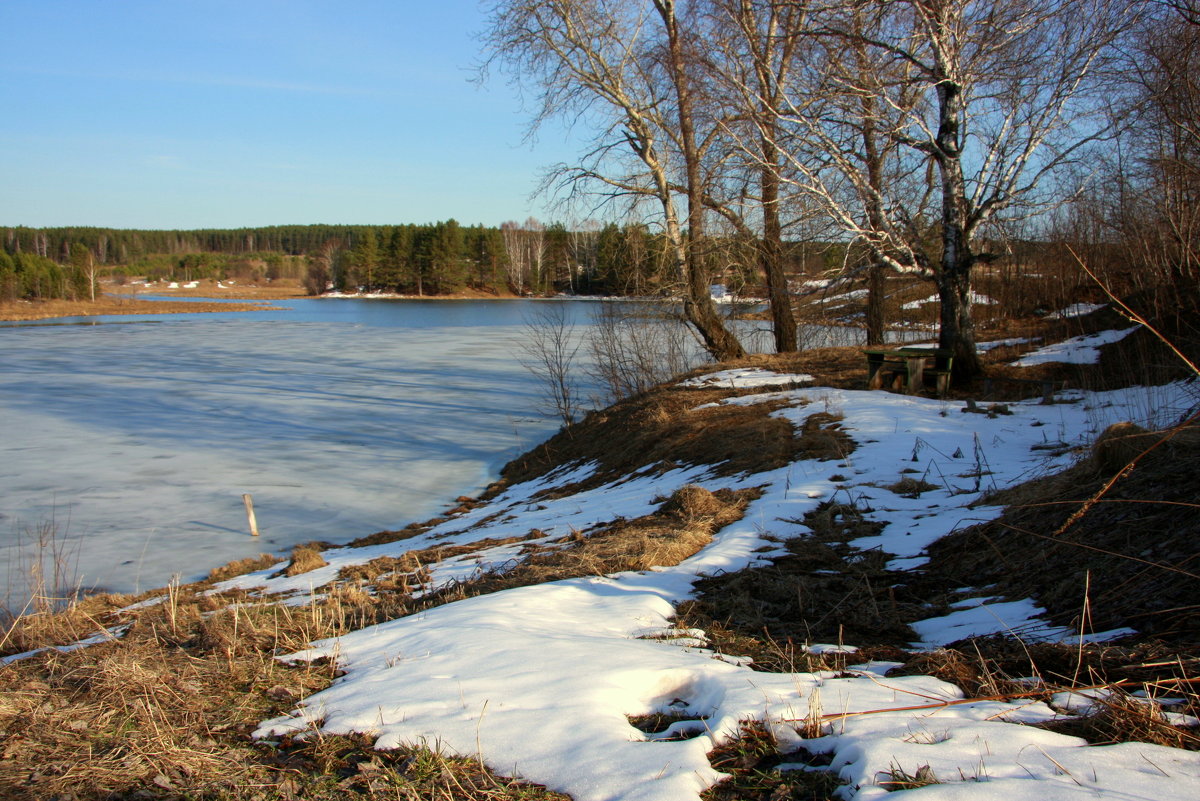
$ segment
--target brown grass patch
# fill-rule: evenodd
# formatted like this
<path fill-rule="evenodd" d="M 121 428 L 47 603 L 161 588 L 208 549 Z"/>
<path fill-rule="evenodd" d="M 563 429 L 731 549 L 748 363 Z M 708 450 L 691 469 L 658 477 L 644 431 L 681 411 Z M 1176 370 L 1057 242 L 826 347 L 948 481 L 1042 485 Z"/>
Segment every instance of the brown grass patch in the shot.
<path fill-rule="evenodd" d="M 264 553 L 257 556 L 234 561 L 210 571 L 206 581 L 217 583 L 249 573 L 264 569 L 280 562 L 280 557 Z"/>
<path fill-rule="evenodd" d="M 342 800 L 346 798 L 457 801 L 461 799 L 564 799 L 531 786 L 494 777 L 474 760 L 459 760 L 417 747 L 375 752 L 368 737 L 345 738 L 316 735 L 307 740 L 251 741 L 248 736 L 261 720 L 289 711 L 299 700 L 329 685 L 336 672 L 327 662 L 287 666 L 273 656 L 304 647 L 311 640 L 343 633 L 360 622 L 350 619 L 336 598 L 301 609 L 274 604 L 221 608 L 223 601 L 176 588 L 162 604 L 131 613 L 132 627 L 122 640 L 64 654 L 53 651 L 0 669 L 0 797 L 49 801 L 69 798 L 87 801 L 116 798 L 188 798 L 236 801 Z"/>
<path fill-rule="evenodd" d="M 696 585 L 698 593 L 695 603 L 679 607 L 682 624 L 724 633 L 713 642 L 723 651 L 752 656 L 758 669 L 787 672 L 813 668 L 813 662 L 798 645 L 815 642 L 904 646 L 916 637 L 906 623 L 926 616 L 922 599 L 915 599 L 900 588 L 907 576 L 885 569 L 891 556 L 878 550 L 861 551 L 846 544 L 850 539 L 877 534 L 884 524 L 867 519 L 861 510 L 850 504 L 824 502 L 809 512 L 801 522 L 813 533 L 785 541 L 790 554 L 774 559 L 770 565 L 702 579 Z"/>
<path fill-rule="evenodd" d="M 379 590 L 391 592 L 411 593 L 429 580 L 428 565 L 439 563 L 446 560 L 500 546 L 542 538 L 542 531 L 533 531 L 526 535 L 503 538 L 484 538 L 471 543 L 456 545 L 440 545 L 424 549 L 409 551 L 397 557 L 387 556 L 376 558 L 364 564 L 346 566 L 339 571 L 337 579 L 342 582 L 371 583 Z"/>
<path fill-rule="evenodd" d="M 743 722 L 739 737 L 714 749 L 709 755 L 709 761 L 716 770 L 730 774 L 729 778 L 702 793 L 701 798 L 708 801 L 827 801 L 835 797 L 837 790 L 843 784 L 835 773 L 821 770 L 779 772 L 774 768 L 782 762 L 806 761 L 804 755 L 781 755 L 775 740 L 760 722 Z"/>
<path fill-rule="evenodd" d="M 327 547 L 322 543 L 306 543 L 294 546 L 289 564 L 278 574 L 290 577 L 306 573 L 329 564 L 321 555 L 321 551 Z"/>
<path fill-rule="evenodd" d="M 884 488 L 896 494 L 910 498 L 917 498 L 924 492 L 939 489 L 937 485 L 932 484 L 922 479 L 915 479 L 909 476 L 907 476 Z"/>
<path fill-rule="evenodd" d="M 664 386 L 589 415 L 531 451 L 510 462 L 502 471 L 503 481 L 488 489 L 491 497 L 508 485 L 532 480 L 564 464 L 596 461 L 600 466 L 592 476 L 577 485 L 555 488 L 554 494 L 579 491 L 649 469 L 664 470 L 683 465 L 711 465 L 714 476 L 738 475 L 775 469 L 799 459 L 840 459 L 854 450 L 854 443 L 841 429 L 838 416 L 820 411 L 809 416 L 798 432 L 790 422 L 772 413 L 795 402 L 781 399 L 749 405 L 719 404 L 720 399 L 741 393 L 711 389 L 686 389 Z"/>
<path fill-rule="evenodd" d="M 1125 691 L 1141 688 L 1158 697 L 1172 697 L 1178 701 L 1170 710 L 1196 716 L 1200 706 L 1195 679 L 1200 660 L 1151 641 L 1124 646 L 1097 644 L 1023 643 L 1009 636 L 979 637 L 951 647 L 907 656 L 903 667 L 893 670 L 890 675 L 930 675 L 959 686 L 968 697 L 989 698 L 1011 696 L 1048 702 L 1054 692 L 1083 687 L 1111 687 L 1112 695 L 1100 702 L 1098 714 L 1065 718 L 1045 725 L 1049 729 L 1084 738 L 1093 743 L 1141 741 L 1195 750 L 1200 747 L 1200 734 L 1168 724 L 1161 707 L 1134 698 Z"/>
<path fill-rule="evenodd" d="M 154 301 L 136 299 L 127 296 L 117 298 L 109 297 L 99 298 L 95 301 L 46 300 L 22 301 L 0 304 L 0 321 L 28 321 L 64 317 L 85 316 L 159 314 L 215 312 L 258 311 L 277 308 L 263 303 L 221 303 Z"/>
<path fill-rule="evenodd" d="M 1091 457 L 1094 465 L 1103 475 L 1112 475 L 1122 470 L 1130 463 L 1156 444 L 1162 435 L 1156 435 L 1137 425 L 1130 422 L 1119 422 L 1109 426 L 1101 434 L 1093 445 Z"/>
<path fill-rule="evenodd" d="M 1058 732 L 1084 738 L 1092 744 L 1110 744 L 1124 742 L 1143 742 L 1189 750 L 1200 750 L 1200 735 L 1196 731 L 1172 725 L 1159 704 L 1145 702 L 1118 689 L 1103 697 L 1094 700 L 1100 710 L 1091 714 L 1048 723 L 1045 727 Z"/>
<path fill-rule="evenodd" d="M 51 610 L 21 615 L 10 621 L 6 621 L 0 637 L 0 655 L 10 655 L 58 645 L 68 645 L 91 636 L 113 624 L 109 617 L 112 610 L 133 602 L 135 597 L 106 594 L 84 597 L 61 610 Z"/>
<path fill-rule="evenodd" d="M 601 575 L 675 565 L 693 555 L 710 542 L 714 533 L 742 517 L 749 503 L 762 494 L 756 489 L 708 491 L 692 484 L 679 489 L 652 514 L 627 521 L 623 520 L 570 539 L 560 547 L 532 553 L 523 562 L 500 574 L 490 574 L 446 591 L 452 600 L 470 595 L 582 576 Z"/>
<path fill-rule="evenodd" d="M 362 547 L 371 545 L 384 544 L 414 538 L 426 532 L 433 525 L 428 522 L 412 523 L 399 530 L 385 530 L 353 540 L 344 547 Z"/>

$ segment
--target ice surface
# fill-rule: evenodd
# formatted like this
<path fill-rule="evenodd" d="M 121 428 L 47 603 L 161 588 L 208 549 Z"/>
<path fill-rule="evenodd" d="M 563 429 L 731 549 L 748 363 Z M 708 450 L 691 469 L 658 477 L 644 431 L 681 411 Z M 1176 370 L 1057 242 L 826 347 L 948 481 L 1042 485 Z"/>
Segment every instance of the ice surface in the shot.
<path fill-rule="evenodd" d="M 20 575 L 34 550 L 17 544 L 44 523 L 52 522 L 84 585 L 127 591 L 165 585 L 176 572 L 191 580 L 228 561 L 313 540 L 342 541 L 431 516 L 456 496 L 481 489 L 506 459 L 546 437 L 556 424 L 537 413 L 538 381 L 511 357 L 512 342 L 522 333 L 520 304 L 405 303 L 311 300 L 288 302 L 291 312 L 122 318 L 106 324 L 0 327 L 5 364 L 0 389 L 0 580 L 19 598 Z M 249 537 L 241 494 L 252 493 L 262 537 Z"/>

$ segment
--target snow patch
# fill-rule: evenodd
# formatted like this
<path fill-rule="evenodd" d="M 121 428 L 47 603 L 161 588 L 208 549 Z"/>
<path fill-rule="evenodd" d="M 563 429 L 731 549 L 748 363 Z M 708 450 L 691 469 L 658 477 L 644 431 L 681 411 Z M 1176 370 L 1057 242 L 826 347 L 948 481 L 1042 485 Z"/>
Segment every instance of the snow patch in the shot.
<path fill-rule="evenodd" d="M 1112 330 L 1070 338 L 1061 342 L 1048 345 L 1030 353 L 1011 363 L 1014 367 L 1029 367 L 1052 362 L 1078 364 L 1096 364 L 1100 357 L 1100 347 L 1117 342 L 1124 338 L 1140 327 L 1136 325 L 1125 329 Z"/>

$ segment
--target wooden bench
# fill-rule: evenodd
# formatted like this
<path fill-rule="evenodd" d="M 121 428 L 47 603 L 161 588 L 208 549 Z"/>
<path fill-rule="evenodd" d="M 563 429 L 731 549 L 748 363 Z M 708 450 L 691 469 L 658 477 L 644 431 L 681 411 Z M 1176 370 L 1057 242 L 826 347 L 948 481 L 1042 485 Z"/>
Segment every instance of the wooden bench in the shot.
<path fill-rule="evenodd" d="M 885 384 L 895 390 L 915 394 L 923 390 L 927 377 L 933 377 L 938 396 L 944 395 L 949 387 L 953 358 L 951 350 L 920 347 L 902 347 L 893 349 L 863 349 L 867 358 L 868 376 L 868 389 L 881 389 Z"/>

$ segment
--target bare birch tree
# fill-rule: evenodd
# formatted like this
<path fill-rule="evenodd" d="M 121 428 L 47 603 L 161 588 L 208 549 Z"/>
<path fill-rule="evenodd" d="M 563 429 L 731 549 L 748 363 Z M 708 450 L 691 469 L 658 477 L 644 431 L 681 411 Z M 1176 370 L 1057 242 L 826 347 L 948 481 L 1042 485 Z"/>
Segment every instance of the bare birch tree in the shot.
<path fill-rule="evenodd" d="M 941 303 L 939 344 L 955 353 L 955 372 L 964 377 L 980 373 L 972 312 L 972 269 L 997 257 L 986 245 L 984 232 L 1002 216 L 1029 213 L 1048 202 L 1045 183 L 1055 171 L 1081 157 L 1086 146 L 1111 134 L 1111 120 L 1100 95 L 1102 68 L 1118 36 L 1130 26 L 1138 4 L 1119 0 L 997 0 L 987 3 L 964 0 L 865 0 L 823 10 L 812 26 L 805 66 L 790 88 L 786 126 L 809 145 L 803 156 L 789 152 L 796 187 L 818 201 L 846 233 L 866 245 L 878 262 L 900 272 L 919 275 L 935 283 Z M 889 153 L 881 163 L 868 153 L 871 138 Z"/>
<path fill-rule="evenodd" d="M 507 258 L 506 269 L 507 282 L 511 291 L 520 295 L 524 290 L 528 268 L 522 233 L 521 225 L 514 221 L 506 221 L 501 224 L 501 233 Z"/>
<path fill-rule="evenodd" d="M 705 140 L 698 135 L 692 52 L 695 31 L 681 23 L 675 0 L 505 0 L 492 5 L 487 39 L 493 61 L 505 65 L 519 86 L 535 95 L 537 108 L 534 126 L 556 115 L 586 121 L 597 129 L 593 149 L 576 165 L 562 165 L 556 174 L 575 189 L 585 182 L 599 183 L 611 197 L 653 199 L 659 208 L 662 227 L 682 292 L 685 319 L 693 326 L 710 354 L 719 360 L 741 357 L 745 351 L 719 315 L 709 293 L 709 278 L 701 247 L 705 230 L 702 163 Z M 632 153 L 635 162 L 620 157 Z M 682 200 L 683 217 L 676 205 Z"/>

